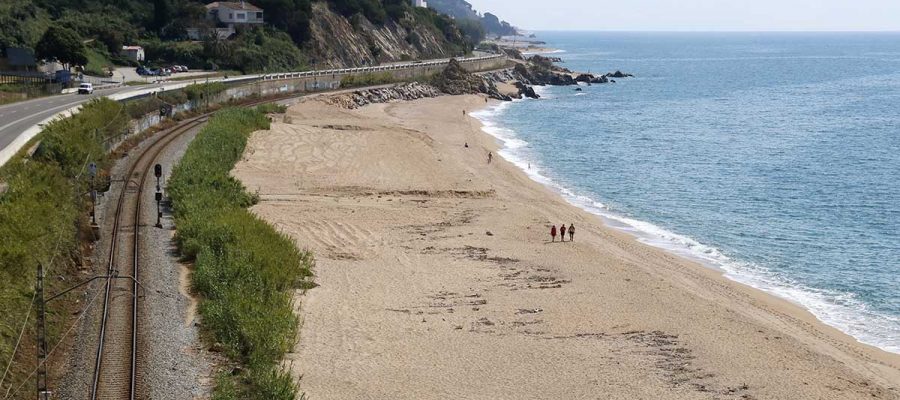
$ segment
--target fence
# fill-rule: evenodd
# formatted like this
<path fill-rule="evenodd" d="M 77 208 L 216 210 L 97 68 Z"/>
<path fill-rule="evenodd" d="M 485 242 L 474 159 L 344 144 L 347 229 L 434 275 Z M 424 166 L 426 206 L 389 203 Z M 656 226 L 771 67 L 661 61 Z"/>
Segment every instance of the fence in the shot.
<path fill-rule="evenodd" d="M 0 71 L 0 84 L 14 84 L 37 85 L 52 83 L 52 77 L 44 73 L 34 72 Z"/>

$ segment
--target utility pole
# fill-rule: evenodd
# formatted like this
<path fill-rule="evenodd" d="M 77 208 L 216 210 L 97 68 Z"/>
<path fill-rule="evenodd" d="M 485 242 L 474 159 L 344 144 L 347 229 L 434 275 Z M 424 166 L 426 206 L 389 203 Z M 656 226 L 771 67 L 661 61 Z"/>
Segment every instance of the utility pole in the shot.
<path fill-rule="evenodd" d="M 96 200 L 97 195 L 95 187 L 95 179 L 97 172 L 97 163 L 91 162 L 88 167 L 88 171 L 91 179 L 90 186 L 90 193 L 92 201 L 91 217 L 92 221 L 92 226 L 96 226 L 96 210 L 95 206 Z"/>
<path fill-rule="evenodd" d="M 36 378 L 37 400 L 50 400 L 53 393 L 47 387 L 47 357 L 48 359 L 46 332 L 46 316 L 46 304 L 72 291 L 98 279 L 110 279 L 125 278 L 130 279 L 137 283 L 143 291 L 141 283 L 131 276 L 125 275 L 100 275 L 89 278 L 60 292 L 45 298 L 43 280 L 44 282 L 44 272 L 42 263 L 38 263 L 37 270 L 37 277 L 35 287 L 35 300 L 37 304 L 36 332 L 37 338 L 37 364 Z M 83 312 L 87 312 L 86 308 Z"/>
<path fill-rule="evenodd" d="M 162 214 L 161 209 L 162 194 L 160 181 L 162 174 L 162 167 L 159 163 L 154 166 L 154 173 L 157 180 L 155 198 L 157 206 L 157 222 L 155 226 L 158 228 L 162 228 L 161 219 Z"/>
<path fill-rule="evenodd" d="M 37 351 L 38 365 L 36 379 L 38 400 L 48 400 L 50 397 L 50 393 L 47 389 L 47 373 L 46 364 L 47 350 L 45 326 L 45 307 L 43 285 L 44 272 L 42 263 L 38 263 L 36 288 L 37 310 L 36 326 L 37 340 Z"/>

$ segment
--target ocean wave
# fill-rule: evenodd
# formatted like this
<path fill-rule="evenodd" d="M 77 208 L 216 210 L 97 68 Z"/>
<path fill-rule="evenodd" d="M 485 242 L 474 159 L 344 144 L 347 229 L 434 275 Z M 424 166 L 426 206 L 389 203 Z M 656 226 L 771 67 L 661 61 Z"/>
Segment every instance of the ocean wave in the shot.
<path fill-rule="evenodd" d="M 525 55 L 546 54 L 554 54 L 565 53 L 568 51 L 559 49 L 552 49 L 554 50 L 544 51 L 523 51 L 522 54 Z"/>
<path fill-rule="evenodd" d="M 530 178 L 555 190 L 571 204 L 598 216 L 611 227 L 632 234 L 641 242 L 699 262 L 722 272 L 727 278 L 788 300 L 805 308 L 821 321 L 846 333 L 863 343 L 875 346 L 887 351 L 900 354 L 900 318 L 877 312 L 852 293 L 810 287 L 760 265 L 730 258 L 719 249 L 702 243 L 690 237 L 676 233 L 649 222 L 618 214 L 601 202 L 559 183 L 548 177 L 527 141 L 523 140 L 512 130 L 502 126 L 500 119 L 508 108 L 521 101 L 535 101 L 527 99 L 501 103 L 470 114 L 482 122 L 484 131 L 499 140 L 503 146 L 498 154 L 524 171 Z M 544 99 L 554 98 L 547 87 L 536 86 L 535 90 Z"/>

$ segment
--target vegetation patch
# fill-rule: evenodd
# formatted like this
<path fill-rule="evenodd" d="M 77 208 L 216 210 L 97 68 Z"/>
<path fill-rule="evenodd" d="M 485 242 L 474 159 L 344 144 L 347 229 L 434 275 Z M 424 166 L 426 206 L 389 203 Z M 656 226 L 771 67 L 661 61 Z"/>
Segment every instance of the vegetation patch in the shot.
<path fill-rule="evenodd" d="M 273 103 L 266 103 L 256 107 L 257 111 L 264 114 L 282 114 L 286 112 L 287 106 L 279 104 Z"/>
<path fill-rule="evenodd" d="M 226 85 L 221 82 L 213 82 L 209 83 L 192 84 L 187 86 L 183 90 L 189 100 L 194 101 L 199 100 L 205 96 L 214 96 L 226 90 Z"/>
<path fill-rule="evenodd" d="M 214 399 L 294 399 L 298 391 L 289 374 L 279 366 L 283 356 L 294 344 L 299 322 L 293 313 L 292 290 L 311 287 L 311 268 L 314 262 L 311 254 L 299 251 L 293 241 L 247 210 L 256 200 L 230 172 L 240 158 L 253 131 L 268 128 L 269 122 L 264 113 L 253 109 L 230 108 L 218 112 L 192 142 L 169 180 L 168 192 L 173 204 L 177 230 L 177 243 L 184 257 L 194 262 L 193 287 L 202 299 L 199 310 L 203 318 L 204 335 L 222 348 L 232 360 L 247 368 L 239 372 L 219 377 Z"/>
<path fill-rule="evenodd" d="M 108 58 L 107 54 L 104 54 L 103 50 L 92 48 L 87 48 L 86 52 L 87 62 L 83 71 L 85 74 L 97 77 L 108 77 L 110 69 L 114 67 L 112 62 Z"/>
<path fill-rule="evenodd" d="M 348 88 L 364 86 L 370 86 L 394 83 L 398 81 L 390 72 L 382 72 L 378 73 L 369 73 L 354 75 L 350 75 L 346 76 L 341 79 L 341 88 Z"/>
<path fill-rule="evenodd" d="M 125 130 L 128 118 L 121 105 L 109 99 L 98 99 L 86 104 L 79 113 L 70 118 L 55 121 L 47 125 L 38 138 L 42 142 L 33 158 L 15 157 L 0 169 L 0 180 L 9 186 L 0 197 L 0 237 L 12 240 L 0 240 L 0 306 L 0 359 L 3 365 L 9 360 L 34 294 L 35 273 L 38 262 L 43 264 L 48 278 L 46 283 L 48 293 L 54 292 L 83 277 L 71 268 L 79 257 L 79 243 L 88 236 L 89 182 L 87 163 L 96 162 L 104 169 L 110 162 L 105 147 L 108 142 Z M 33 352 L 33 315 L 28 324 L 13 367 L 0 388 L 3 393 L 12 385 L 18 386 L 30 373 L 34 366 L 33 359 L 24 358 L 23 352 Z M 63 301 L 48 305 L 48 339 L 52 345 L 58 338 L 59 331 L 69 316 L 64 309 L 72 306 Z"/>

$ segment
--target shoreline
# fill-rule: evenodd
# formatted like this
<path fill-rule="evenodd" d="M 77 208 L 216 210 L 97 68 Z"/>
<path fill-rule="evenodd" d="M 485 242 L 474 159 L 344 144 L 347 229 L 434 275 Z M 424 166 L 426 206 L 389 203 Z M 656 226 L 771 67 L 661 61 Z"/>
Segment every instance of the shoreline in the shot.
<path fill-rule="evenodd" d="M 259 188 L 262 200 L 253 211 L 282 228 L 301 244 L 317 252 L 321 287 L 299 298 L 304 325 L 293 362 L 301 387 L 322 398 L 352 398 L 403 393 L 411 398 L 440 398 L 442 394 L 468 395 L 492 393 L 494 398 L 515 398 L 514 393 L 572 398 L 585 390 L 620 397 L 704 398 L 704 389 L 762 398 L 899 398 L 893 383 L 900 379 L 900 356 L 866 345 L 823 323 L 798 305 L 727 278 L 711 268 L 639 241 L 635 236 L 609 226 L 601 217 L 577 207 L 509 161 L 497 157 L 487 173 L 471 152 L 459 154 L 455 142 L 464 139 L 474 148 L 498 152 L 500 145 L 471 115 L 437 116 L 436 110 L 484 108 L 483 99 L 475 96 L 446 97 L 367 107 L 350 113 L 304 102 L 289 111 L 287 119 L 316 118 L 310 122 L 278 124 L 267 134 L 254 135 L 245 158 L 234 172 L 251 190 Z M 578 241 L 567 248 L 545 244 L 544 223 L 574 220 L 578 226 Z M 383 218 L 397 218 L 425 230 L 414 236 L 392 230 Z M 557 366 L 544 371 L 557 387 L 534 386 L 545 381 L 528 373 L 538 362 Z M 540 280 L 522 283 L 518 279 L 521 272 L 553 279 L 547 289 L 533 290 Z M 593 383 L 573 366 L 604 373 L 612 385 Z M 449 344 L 460 356 L 434 358 Z M 425 221 L 458 214 L 460 218 L 436 225 Z M 614 364 L 586 358 L 587 354 L 613 358 Z M 704 374 L 672 369 L 678 362 Z M 468 197 L 439 195 L 447 190 L 469 193 Z M 398 158 L 390 151 L 398 147 L 411 154 Z M 385 297 L 390 286 L 409 289 Z M 466 310 L 469 299 L 486 303 Z M 398 368 L 400 376 L 373 366 Z M 456 370 L 465 365 L 482 376 Z M 520 360 L 520 364 L 506 365 L 505 358 Z M 642 382 L 643 373 L 658 380 Z M 535 382 L 517 382 L 526 375 Z M 377 153 L 370 158 L 361 149 Z"/>
<path fill-rule="evenodd" d="M 514 143 L 514 147 L 502 146 L 497 152 L 535 181 L 545 186 L 570 204 L 601 219 L 606 226 L 632 236 L 640 242 L 697 263 L 720 274 L 723 278 L 775 297 L 798 307 L 815 318 L 820 323 L 845 335 L 858 343 L 889 354 L 900 356 L 900 348 L 896 351 L 882 347 L 872 339 L 867 340 L 857 337 L 841 328 L 841 321 L 829 322 L 828 315 L 818 315 L 816 309 L 805 304 L 800 300 L 791 298 L 790 292 L 800 292 L 793 297 L 811 295 L 808 288 L 791 287 L 782 282 L 773 281 L 774 278 L 759 273 L 755 275 L 744 273 L 729 265 L 739 262 L 724 255 L 716 248 L 699 242 L 688 236 L 669 231 L 650 222 L 621 215 L 607 209 L 606 205 L 565 186 L 542 174 L 541 169 L 543 165 L 535 164 L 535 171 L 528 171 L 526 164 L 530 166 L 534 162 L 512 154 L 517 148 L 527 144 L 512 131 L 500 125 L 494 125 L 490 117 L 500 115 L 511 103 L 492 101 L 489 106 L 471 115 L 483 125 L 482 129 L 488 135 L 503 143 L 508 142 Z M 534 86 L 539 95 L 546 96 L 546 86 Z M 511 131 L 514 137 L 499 134 L 498 131 Z M 821 300 L 826 308 L 836 306 Z M 850 324 L 855 321 L 844 321 L 843 325 Z M 524 98 L 512 101 L 526 101 L 530 99 Z M 694 247 L 702 249 L 698 254 Z"/>

